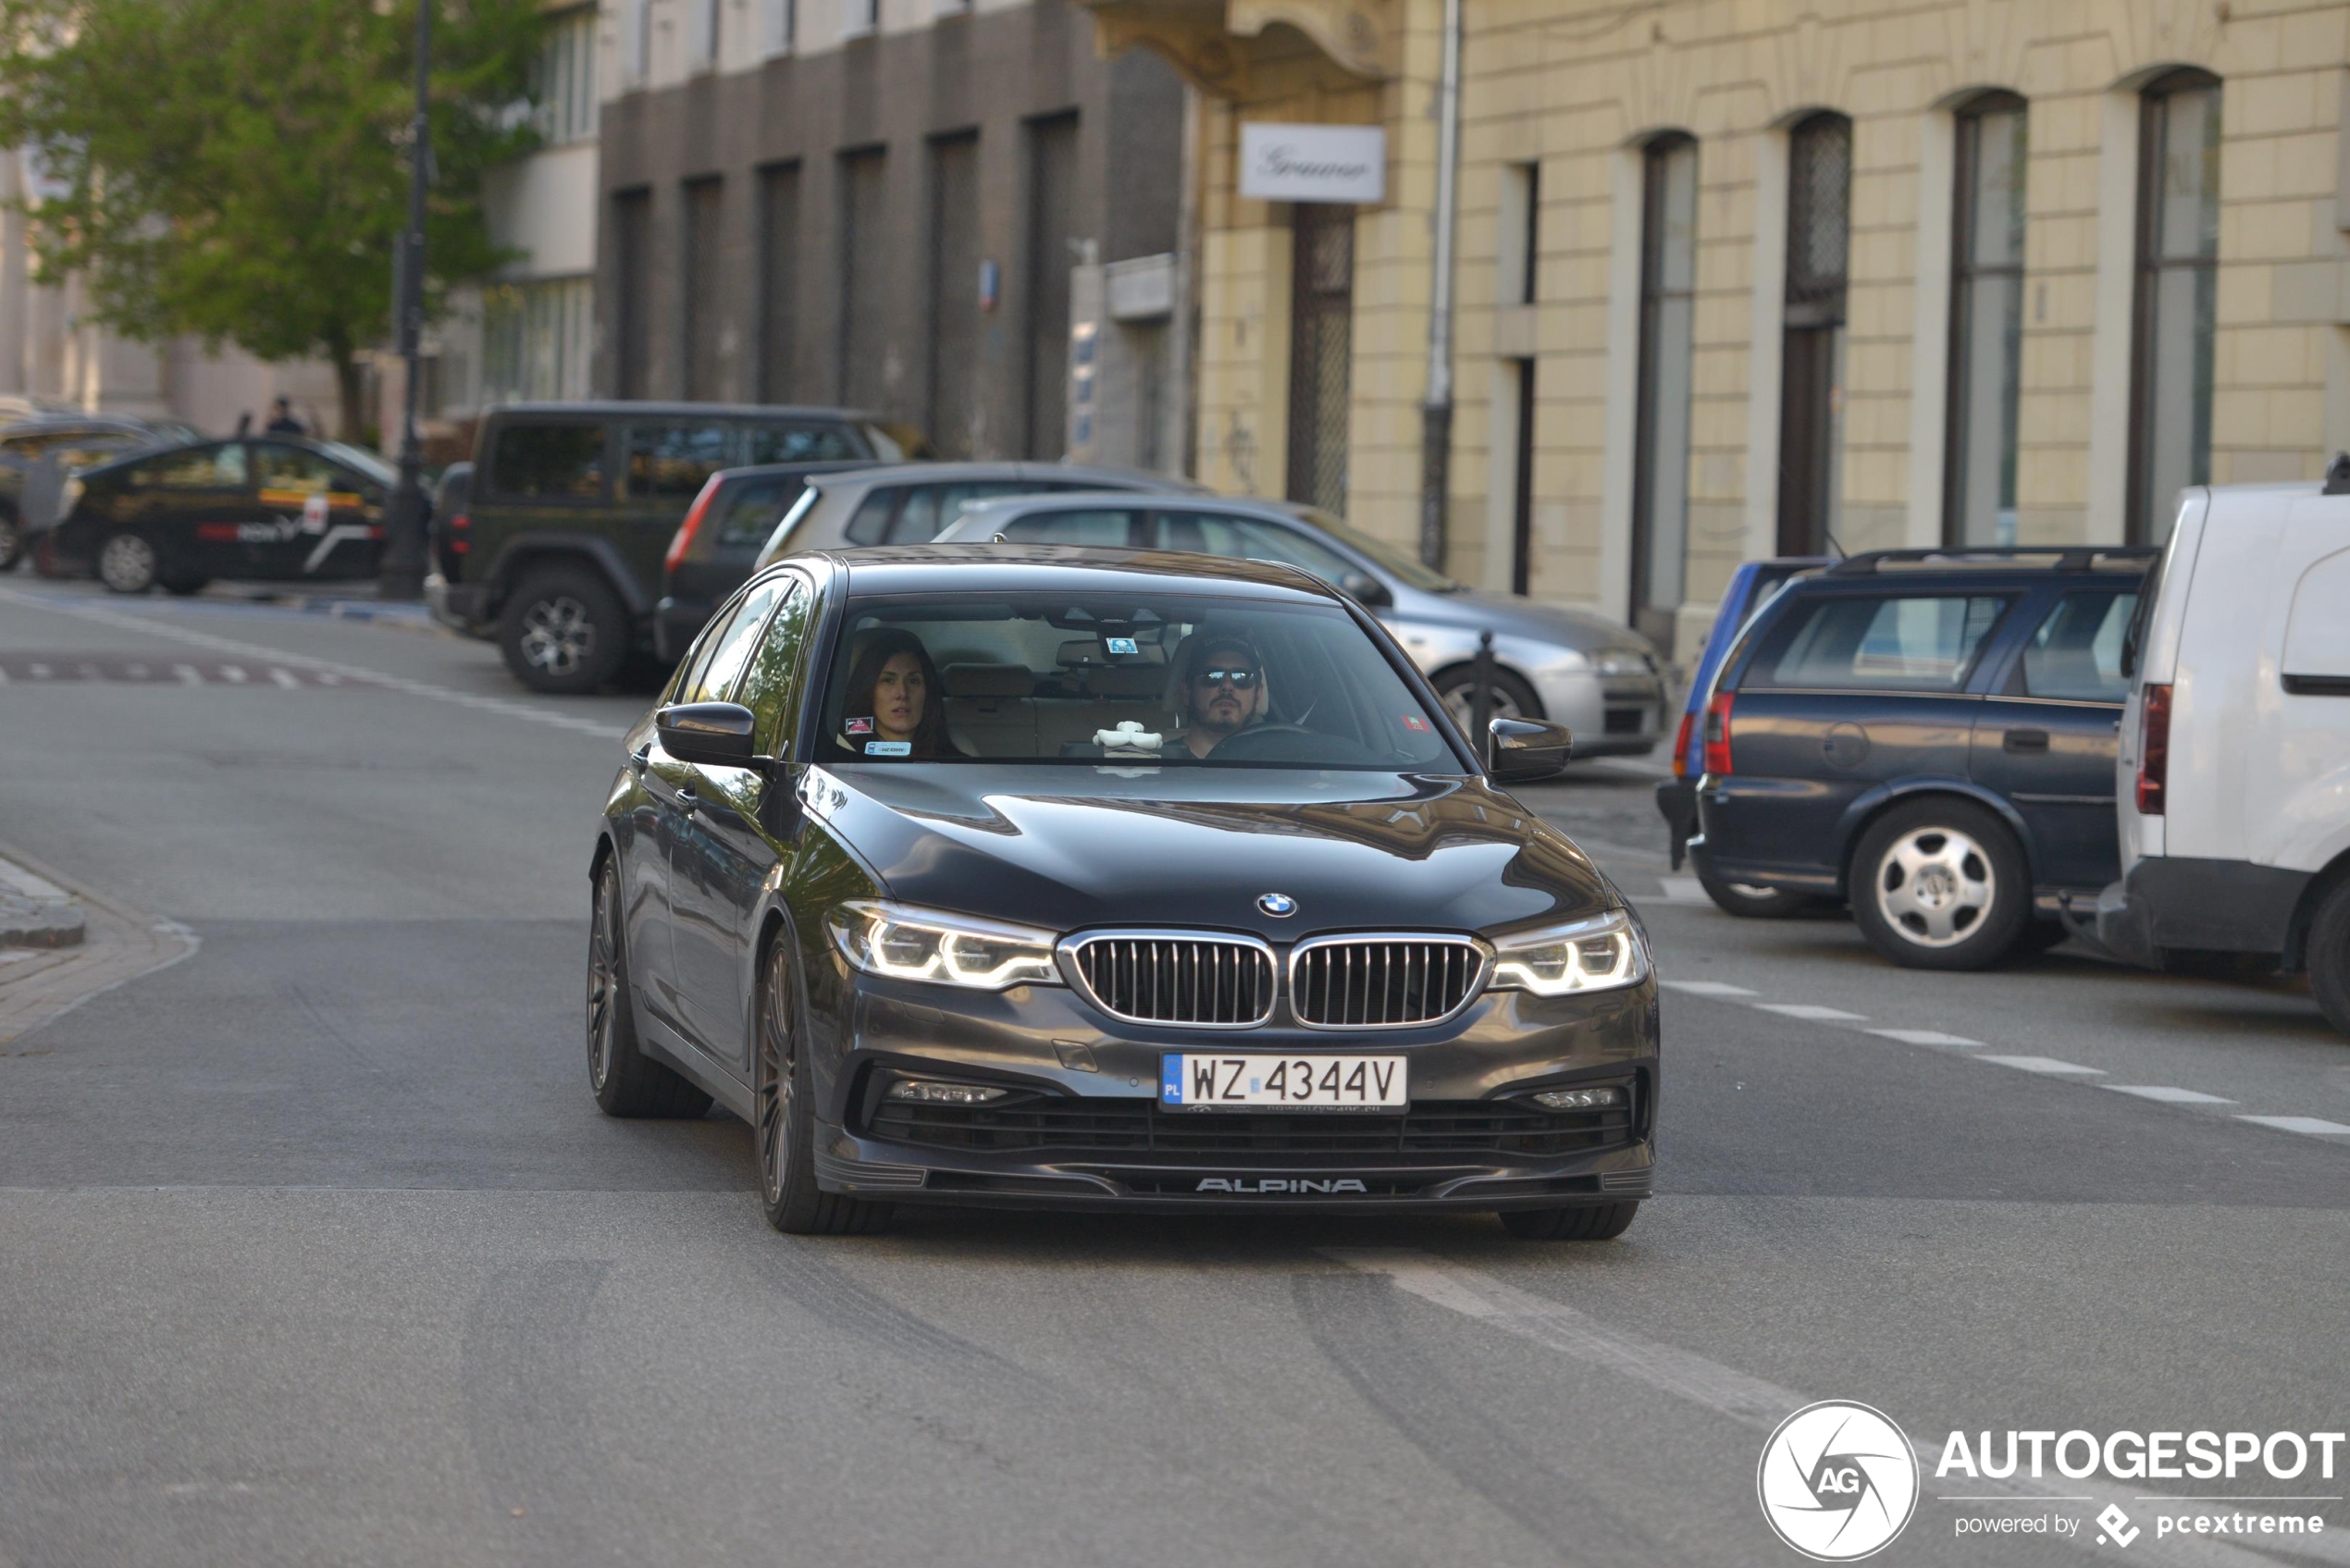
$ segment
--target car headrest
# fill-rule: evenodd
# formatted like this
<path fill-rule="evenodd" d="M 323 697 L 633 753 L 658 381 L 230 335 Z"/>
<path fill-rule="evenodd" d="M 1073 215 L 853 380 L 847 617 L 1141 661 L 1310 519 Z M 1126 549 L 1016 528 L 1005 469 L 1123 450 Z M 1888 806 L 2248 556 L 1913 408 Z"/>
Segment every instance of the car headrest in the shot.
<path fill-rule="evenodd" d="M 1163 698 L 1166 689 L 1166 667 L 1160 664 L 1138 663 L 1094 669 L 1089 673 L 1088 688 L 1095 697 L 1119 700 L 1157 702 Z"/>
<path fill-rule="evenodd" d="M 950 698 L 1023 698 L 1033 695 L 1036 677 L 1024 664 L 965 663 L 948 664 L 941 673 L 946 694 Z"/>

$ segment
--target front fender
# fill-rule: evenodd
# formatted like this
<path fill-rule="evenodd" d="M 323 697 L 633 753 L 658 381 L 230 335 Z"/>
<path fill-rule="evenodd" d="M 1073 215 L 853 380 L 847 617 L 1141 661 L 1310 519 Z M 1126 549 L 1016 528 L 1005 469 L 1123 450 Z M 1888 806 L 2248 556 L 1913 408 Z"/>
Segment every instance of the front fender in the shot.
<path fill-rule="evenodd" d="M 2035 884 L 2038 879 L 2037 842 L 2022 816 L 2005 797 L 1968 779 L 1945 776 L 1926 776 L 1885 782 L 1861 794 L 1846 806 L 1834 830 L 1839 895 L 1849 896 L 1851 858 L 1869 824 L 1886 810 L 1908 801 L 1930 796 L 1956 796 L 1994 812 L 2018 838 Z"/>

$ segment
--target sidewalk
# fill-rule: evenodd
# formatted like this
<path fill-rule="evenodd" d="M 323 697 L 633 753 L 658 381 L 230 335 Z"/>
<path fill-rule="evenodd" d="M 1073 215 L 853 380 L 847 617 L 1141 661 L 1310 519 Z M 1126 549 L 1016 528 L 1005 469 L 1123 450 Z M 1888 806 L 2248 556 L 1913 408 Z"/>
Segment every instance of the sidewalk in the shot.
<path fill-rule="evenodd" d="M 90 890 L 73 887 L 54 870 L 11 846 L 0 846 L 0 1057 L 23 1054 L 10 1049 L 11 1044 L 90 997 L 186 958 L 198 950 L 198 938 L 177 921 L 152 917 Z"/>

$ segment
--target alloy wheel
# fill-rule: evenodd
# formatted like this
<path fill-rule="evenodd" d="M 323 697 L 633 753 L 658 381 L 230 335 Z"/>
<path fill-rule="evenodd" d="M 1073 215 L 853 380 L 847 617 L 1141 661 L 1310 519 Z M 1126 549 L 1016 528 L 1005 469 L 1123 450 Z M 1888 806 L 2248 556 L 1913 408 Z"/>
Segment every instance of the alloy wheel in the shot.
<path fill-rule="evenodd" d="M 554 675 L 566 675 L 583 667 L 594 654 L 597 630 L 586 605 L 570 596 L 559 596 L 536 601 L 524 612 L 519 645 L 522 656 L 530 666 Z"/>
<path fill-rule="evenodd" d="M 153 546 L 138 534 L 121 533 L 109 537 L 100 552 L 98 569 L 102 581 L 112 590 L 126 593 L 142 592 L 154 583 L 158 567 Z"/>
<path fill-rule="evenodd" d="M 763 978 L 759 1038 L 760 1066 L 757 1080 L 758 1146 L 763 1191 L 769 1204 L 781 1204 L 785 1183 L 795 1151 L 792 1145 L 797 1079 L 796 1047 L 788 1025 L 787 958 L 779 944 L 771 951 Z"/>
<path fill-rule="evenodd" d="M 1880 913 L 1904 938 L 1922 947 L 1941 948 L 1958 945 L 1978 930 L 1998 895 L 1992 858 L 1975 839 L 1952 828 L 1930 825 L 1906 833 L 1886 848 L 1876 870 L 1874 894 Z"/>
<path fill-rule="evenodd" d="M 598 883 L 592 931 L 587 999 L 587 1034 L 592 1088 L 600 1093 L 608 1082 L 612 1067 L 617 1017 L 619 978 L 617 909 L 609 870 Z"/>

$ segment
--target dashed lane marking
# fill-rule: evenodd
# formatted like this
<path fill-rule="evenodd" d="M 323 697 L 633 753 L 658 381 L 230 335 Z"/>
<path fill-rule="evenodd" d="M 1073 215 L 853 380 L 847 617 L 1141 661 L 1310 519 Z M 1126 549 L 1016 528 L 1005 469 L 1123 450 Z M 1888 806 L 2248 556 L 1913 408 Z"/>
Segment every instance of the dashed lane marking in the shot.
<path fill-rule="evenodd" d="M 0 600 L 68 615 L 250 661 L 301 669 L 323 686 L 353 682 L 607 740 L 621 739 L 626 729 L 605 722 L 525 702 L 474 694 L 342 662 L 290 654 L 285 650 L 167 623 L 158 617 L 134 616 L 92 605 L 64 603 L 0 586 Z M 185 684 L 203 684 L 201 676 L 179 675 Z M 192 664 L 174 668 L 192 671 Z"/>
<path fill-rule="evenodd" d="M 1693 995 L 1714 997 L 1750 997 L 1758 994 L 1752 990 L 1726 982 L 1660 979 L 1660 984 L 1675 991 Z"/>
<path fill-rule="evenodd" d="M 1832 1007 L 1810 1004 L 1754 1003 L 1754 1006 L 1758 1009 L 1801 1020 L 1830 1022 L 1865 1022 L 1865 1016 Z"/>
<path fill-rule="evenodd" d="M 1682 904 L 1709 904 L 1713 902 L 1698 878 L 1687 876 L 1663 875 L 1658 878 L 1664 901 Z"/>
<path fill-rule="evenodd" d="M 2286 1131 L 2316 1136 L 2350 1135 L 2350 1125 L 2318 1117 L 2302 1116 L 2280 1116 L 2239 1115 L 2235 1119 Z"/>
<path fill-rule="evenodd" d="M 1905 1043 L 1921 1046 L 1976 1049 L 1983 1047 L 1984 1042 L 1932 1030 L 1877 1028 L 1865 1031 L 1871 1034 Z"/>
<path fill-rule="evenodd" d="M 216 660 L 165 664 L 147 658 L 113 652 L 79 656 L 38 656 L 23 653 L 0 653 L 0 684 L 43 685 L 93 683 L 142 685 L 219 685 L 255 686 L 254 672 L 244 663 Z M 260 673 L 278 686 L 290 689 L 341 683 L 339 679 L 297 661 L 262 665 Z"/>
<path fill-rule="evenodd" d="M 1986 1055 L 1973 1059 L 1984 1061 L 2029 1072 L 2056 1076 L 2103 1076 L 2103 1070 L 2045 1056 Z"/>
<path fill-rule="evenodd" d="M 2238 1103 L 2231 1099 L 2201 1092 L 2174 1086 L 2104 1084 L 2096 1087 L 2166 1104 L 2195 1105 L 2225 1105 Z"/>

